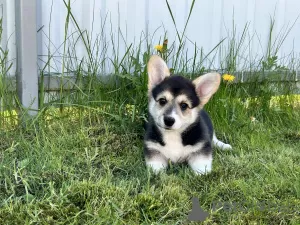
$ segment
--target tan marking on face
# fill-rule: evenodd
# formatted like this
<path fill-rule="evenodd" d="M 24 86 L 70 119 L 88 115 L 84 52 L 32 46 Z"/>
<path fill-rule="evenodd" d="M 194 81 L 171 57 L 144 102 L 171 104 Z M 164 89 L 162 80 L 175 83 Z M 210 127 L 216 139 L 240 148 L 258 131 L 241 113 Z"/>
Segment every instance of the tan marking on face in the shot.
<path fill-rule="evenodd" d="M 177 95 L 176 100 L 178 104 L 183 103 L 189 104 L 187 105 L 189 106 L 187 107 L 192 108 L 192 103 L 186 95 L 183 94 L 178 96 Z"/>
<path fill-rule="evenodd" d="M 165 91 L 161 93 L 160 93 L 155 100 L 157 101 L 161 98 L 164 98 L 169 102 L 173 100 L 173 96 L 169 91 Z"/>
<path fill-rule="evenodd" d="M 191 117 L 193 112 L 191 111 L 193 110 L 192 107 L 192 103 L 188 97 L 186 95 L 182 94 L 178 96 L 177 96 L 175 100 L 176 102 L 176 107 L 177 111 L 181 116 L 183 121 L 189 117 Z M 188 105 L 189 106 L 185 109 L 187 110 L 182 111 L 181 106 L 182 103 L 184 103 Z"/>

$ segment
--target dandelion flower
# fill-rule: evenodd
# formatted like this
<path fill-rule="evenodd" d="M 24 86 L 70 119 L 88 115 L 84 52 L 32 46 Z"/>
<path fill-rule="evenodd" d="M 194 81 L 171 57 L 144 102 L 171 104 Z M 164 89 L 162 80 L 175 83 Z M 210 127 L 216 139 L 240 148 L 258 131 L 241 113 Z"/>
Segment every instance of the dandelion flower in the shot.
<path fill-rule="evenodd" d="M 235 78 L 235 76 L 228 74 L 224 74 L 222 77 L 224 81 L 232 82 Z"/>
<path fill-rule="evenodd" d="M 163 45 L 155 45 L 155 47 L 154 47 L 157 51 L 161 52 L 163 49 Z"/>

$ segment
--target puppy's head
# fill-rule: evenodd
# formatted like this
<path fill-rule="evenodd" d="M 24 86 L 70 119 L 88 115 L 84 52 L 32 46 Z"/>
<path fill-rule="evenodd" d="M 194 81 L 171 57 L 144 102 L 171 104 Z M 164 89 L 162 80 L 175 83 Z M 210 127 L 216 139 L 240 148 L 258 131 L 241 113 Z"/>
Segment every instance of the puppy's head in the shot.
<path fill-rule="evenodd" d="M 181 76 L 170 76 L 170 72 L 166 64 L 163 59 L 156 55 L 153 55 L 150 59 L 148 65 L 148 84 L 149 106 L 149 112 L 153 118 L 157 126 L 163 129 L 170 130 L 178 130 L 182 131 L 197 120 L 199 112 L 217 90 L 220 83 L 220 75 L 217 73 L 209 73 L 201 76 L 192 81 L 189 80 Z"/>

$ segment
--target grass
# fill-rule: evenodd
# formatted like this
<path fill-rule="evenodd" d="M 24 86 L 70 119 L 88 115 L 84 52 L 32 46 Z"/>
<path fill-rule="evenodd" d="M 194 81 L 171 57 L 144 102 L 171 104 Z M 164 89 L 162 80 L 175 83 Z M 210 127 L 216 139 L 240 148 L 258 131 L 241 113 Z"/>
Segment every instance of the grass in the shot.
<path fill-rule="evenodd" d="M 291 80 L 286 82 L 271 82 L 266 71 L 281 78 L 287 69 L 292 75 L 297 71 L 297 58 L 293 58 L 288 68 L 282 66 L 271 48 L 274 44 L 270 43 L 265 58 L 257 59 L 255 63 L 249 62 L 247 70 L 251 74 L 245 82 L 222 82 L 219 90 L 205 108 L 212 116 L 218 138 L 233 145 L 233 151 L 222 151 L 215 148 L 212 174 L 196 177 L 186 165 L 171 165 L 165 174 L 157 175 L 151 174 L 145 167 L 143 156 L 143 146 L 144 122 L 147 118 L 147 80 L 146 65 L 155 43 L 149 42 L 145 51 L 141 49 L 142 41 L 136 46 L 129 44 L 123 56 L 118 59 L 117 52 L 106 61 L 93 57 L 93 53 L 100 51 L 104 56 L 108 46 L 98 49 L 102 36 L 93 43 L 89 40 L 88 32 L 80 30 L 77 39 L 67 34 L 70 20 L 74 18 L 70 9 L 70 1 L 65 1 L 68 13 L 65 25 L 66 29 L 65 40 L 63 44 L 63 75 L 72 72 L 77 76 L 79 84 L 72 90 L 64 90 L 61 86 L 57 94 L 52 95 L 49 102 L 44 103 L 45 93 L 41 95 L 40 110 L 37 116 L 24 125 L 19 122 L 27 111 L 19 106 L 17 94 L 7 85 L 6 50 L 1 54 L 0 97 L 1 102 L 0 123 L 0 224 L 194 224 L 188 220 L 188 215 L 192 208 L 192 197 L 198 197 L 202 209 L 208 212 L 209 216 L 203 224 L 300 224 L 300 129 L 300 95 L 294 94 L 295 82 Z M 206 55 L 195 46 L 194 58 L 187 60 L 184 50 L 185 40 L 178 30 L 179 49 L 175 49 L 172 43 L 164 47 L 163 57 L 174 62 L 173 70 L 191 78 L 210 70 L 211 55 L 223 55 L 222 71 L 236 75 L 236 81 L 240 80 L 237 63 L 245 58 L 245 33 L 240 40 L 233 34 L 226 43 L 222 41 Z M 84 37 L 89 58 L 78 61 L 69 61 L 76 58 L 73 41 Z M 113 63 L 114 73 L 111 80 L 105 83 L 96 76 L 108 60 Z M 40 70 L 43 79 L 54 54 L 50 52 L 45 67 Z M 263 202 L 267 207 L 262 208 Z"/>
<path fill-rule="evenodd" d="M 187 216 L 191 208 L 191 197 L 199 197 L 201 207 L 211 213 L 205 224 L 249 224 L 253 223 L 268 224 L 299 224 L 299 213 L 300 196 L 299 173 L 300 153 L 299 114 L 295 113 L 293 121 L 280 115 L 281 121 L 259 117 L 255 123 L 251 121 L 248 115 L 239 114 L 232 116 L 233 106 L 238 105 L 237 101 L 227 106 L 228 116 L 215 120 L 217 132 L 221 138 L 230 142 L 235 147 L 232 152 L 215 151 L 214 155 L 213 172 L 207 176 L 197 177 L 184 165 L 174 165 L 164 174 L 156 176 L 147 171 L 144 164 L 142 150 L 142 132 L 134 132 L 142 126 L 138 120 L 125 127 L 115 119 L 110 119 L 95 110 L 81 110 L 81 115 L 73 109 L 66 109 L 64 114 L 55 109 L 49 110 L 48 120 L 41 120 L 39 127 L 33 126 L 26 131 L 17 129 L 1 133 L 1 199 L 0 224 L 34 223 L 51 224 L 188 224 Z M 243 210 L 229 212 L 224 209 L 212 210 L 214 201 L 240 203 Z M 255 206 L 265 201 L 272 208 L 262 211 Z M 131 121 L 130 111 L 123 118 Z M 286 211 L 277 212 L 279 206 Z M 291 207 L 286 210 L 285 205 Z M 272 117 L 278 114 L 273 112 Z"/>

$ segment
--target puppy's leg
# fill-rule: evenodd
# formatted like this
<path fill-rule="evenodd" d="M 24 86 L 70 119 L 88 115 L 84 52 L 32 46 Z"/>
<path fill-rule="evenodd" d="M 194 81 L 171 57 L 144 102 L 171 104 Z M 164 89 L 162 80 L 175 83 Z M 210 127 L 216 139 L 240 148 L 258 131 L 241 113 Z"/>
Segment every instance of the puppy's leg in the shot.
<path fill-rule="evenodd" d="M 207 174 L 207 173 L 211 172 L 212 168 L 212 154 L 211 149 L 209 153 L 201 151 L 194 153 L 193 154 L 190 158 L 189 156 L 188 163 L 189 165 L 196 174 L 199 175 Z"/>
<path fill-rule="evenodd" d="M 223 150 L 232 150 L 232 146 L 221 141 L 217 139 L 216 135 L 215 134 L 214 132 L 213 137 L 213 144 L 219 148 L 221 148 Z"/>
<path fill-rule="evenodd" d="M 146 164 L 147 167 L 153 170 L 154 173 L 157 174 L 162 171 L 167 167 L 168 163 L 167 159 L 160 153 L 158 151 L 152 150 L 147 150 L 147 153 L 145 158 Z"/>

